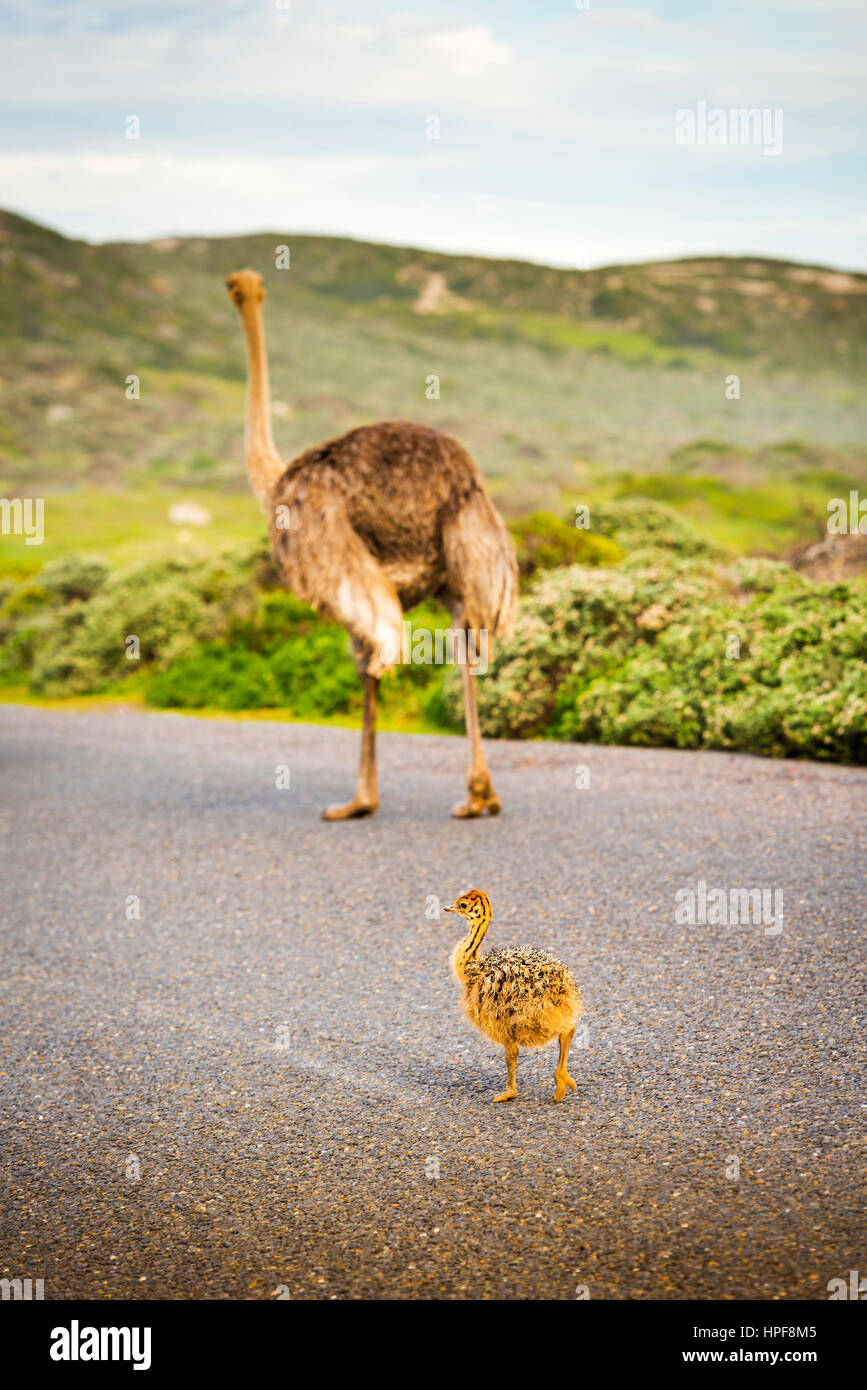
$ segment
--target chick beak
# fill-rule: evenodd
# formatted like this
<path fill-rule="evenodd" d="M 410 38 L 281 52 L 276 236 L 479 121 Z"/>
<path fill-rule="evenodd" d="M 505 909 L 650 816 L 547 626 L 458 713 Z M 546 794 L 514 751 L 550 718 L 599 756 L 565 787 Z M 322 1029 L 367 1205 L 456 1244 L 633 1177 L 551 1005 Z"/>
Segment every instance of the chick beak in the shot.
<path fill-rule="evenodd" d="M 457 913 L 457 908 L 454 906 L 444 906 L 443 911 L 450 913 Z"/>

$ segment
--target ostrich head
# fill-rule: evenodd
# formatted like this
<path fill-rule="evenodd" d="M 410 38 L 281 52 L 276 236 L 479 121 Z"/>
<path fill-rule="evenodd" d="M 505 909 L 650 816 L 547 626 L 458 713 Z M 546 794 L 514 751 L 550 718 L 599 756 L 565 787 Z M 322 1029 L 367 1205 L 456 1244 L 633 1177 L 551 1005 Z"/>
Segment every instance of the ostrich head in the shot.
<path fill-rule="evenodd" d="M 491 903 L 486 894 L 479 890 L 473 889 L 460 896 L 453 906 L 443 908 L 447 912 L 464 916 L 472 927 L 481 925 L 490 921 L 492 913 Z"/>
<path fill-rule="evenodd" d="M 226 280 L 226 285 L 231 299 L 239 308 L 248 302 L 256 304 L 264 300 L 265 294 L 262 275 L 257 272 L 248 269 L 231 273 Z"/>

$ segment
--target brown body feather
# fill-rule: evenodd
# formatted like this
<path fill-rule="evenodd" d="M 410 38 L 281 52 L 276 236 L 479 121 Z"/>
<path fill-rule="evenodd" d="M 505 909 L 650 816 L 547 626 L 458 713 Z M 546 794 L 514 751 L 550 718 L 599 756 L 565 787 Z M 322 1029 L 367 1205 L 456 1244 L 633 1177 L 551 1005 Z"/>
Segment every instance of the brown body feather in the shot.
<path fill-rule="evenodd" d="M 440 599 L 463 626 L 495 636 L 509 631 L 518 594 L 511 538 L 487 496 L 478 468 L 459 442 L 431 427 L 407 422 L 388 422 L 359 428 L 303 453 L 288 466 L 274 487 L 271 534 L 274 557 L 286 585 L 321 612 L 345 625 L 369 658 L 367 669 L 382 670 L 381 652 L 391 642 L 400 643 L 402 614 L 428 596 Z M 279 506 L 289 507 L 290 529 L 280 527 Z"/>

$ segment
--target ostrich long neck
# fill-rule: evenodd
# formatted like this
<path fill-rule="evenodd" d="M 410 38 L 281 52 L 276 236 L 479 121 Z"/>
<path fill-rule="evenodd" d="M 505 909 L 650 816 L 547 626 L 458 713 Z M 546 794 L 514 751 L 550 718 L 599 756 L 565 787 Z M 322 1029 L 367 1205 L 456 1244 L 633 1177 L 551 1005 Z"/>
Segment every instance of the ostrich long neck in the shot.
<path fill-rule="evenodd" d="M 283 465 L 275 445 L 271 428 L 271 404 L 269 378 L 261 305 L 248 300 L 242 306 L 241 315 L 247 350 L 248 366 L 245 436 L 246 465 L 252 488 L 264 511 L 269 511 L 274 486 L 283 470 Z"/>
<path fill-rule="evenodd" d="M 465 980 L 467 967 L 476 957 L 491 919 L 491 913 L 482 908 L 479 915 L 470 920 L 468 934 L 456 945 L 451 962 L 460 980 Z"/>

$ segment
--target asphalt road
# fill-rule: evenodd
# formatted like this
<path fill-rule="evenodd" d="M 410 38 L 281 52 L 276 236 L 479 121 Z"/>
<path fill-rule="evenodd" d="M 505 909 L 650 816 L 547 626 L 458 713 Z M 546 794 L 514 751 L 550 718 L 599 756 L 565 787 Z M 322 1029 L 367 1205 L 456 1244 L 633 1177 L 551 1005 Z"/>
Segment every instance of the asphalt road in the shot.
<path fill-rule="evenodd" d="M 380 738 L 382 810 L 372 820 L 326 825 L 318 811 L 352 792 L 358 738 L 346 730 L 122 712 L 78 714 L 0 707 L 0 776 L 3 847 L 0 907 L 0 1135 L 3 1145 L 1 1275 L 45 1279 L 45 1297 L 272 1298 L 279 1285 L 293 1298 L 574 1298 L 580 1285 L 594 1298 L 827 1298 L 827 1281 L 866 1267 L 864 1162 L 864 946 L 867 780 L 865 771 L 714 754 L 495 742 L 489 751 L 502 817 L 457 823 L 448 812 L 462 792 L 462 741 L 394 735 Z M 504 1079 L 503 1056 L 464 1022 L 448 964 L 455 921 L 424 916 L 429 896 L 448 902 L 470 885 L 484 888 L 495 906 L 488 944 L 526 941 L 553 950 L 572 966 L 586 997 L 587 1046 L 571 1053 L 578 1090 L 552 1106 L 554 1050 L 520 1055 L 516 1103 L 491 1104 Z M 764 887 L 784 893 L 783 929 L 677 923 L 675 894 L 701 880 L 719 887 Z M 590 767 L 590 788 L 575 788 L 577 764 Z M 277 766 L 289 765 L 291 787 L 276 789 Z"/>

